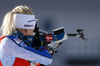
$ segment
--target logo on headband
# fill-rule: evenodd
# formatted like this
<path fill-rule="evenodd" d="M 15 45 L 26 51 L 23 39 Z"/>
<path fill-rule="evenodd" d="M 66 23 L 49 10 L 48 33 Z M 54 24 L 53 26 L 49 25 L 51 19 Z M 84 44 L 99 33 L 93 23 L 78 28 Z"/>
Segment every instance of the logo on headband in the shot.
<path fill-rule="evenodd" d="M 26 25 L 25 23 L 24 27 L 33 27 L 33 25 Z"/>

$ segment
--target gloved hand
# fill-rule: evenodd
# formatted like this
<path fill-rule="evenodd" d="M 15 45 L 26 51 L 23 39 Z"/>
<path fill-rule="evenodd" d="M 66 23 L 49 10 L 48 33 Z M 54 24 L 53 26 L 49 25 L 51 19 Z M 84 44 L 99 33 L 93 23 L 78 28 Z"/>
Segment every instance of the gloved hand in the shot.
<path fill-rule="evenodd" d="M 40 46 L 39 48 L 39 52 L 40 51 L 48 53 L 48 51 L 44 46 Z"/>

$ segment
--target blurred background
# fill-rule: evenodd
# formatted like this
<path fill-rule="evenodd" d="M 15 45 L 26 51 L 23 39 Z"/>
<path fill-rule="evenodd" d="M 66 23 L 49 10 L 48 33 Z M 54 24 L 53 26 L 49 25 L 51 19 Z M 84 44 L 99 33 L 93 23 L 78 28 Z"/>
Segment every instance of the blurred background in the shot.
<path fill-rule="evenodd" d="M 0 0 L 0 26 L 1 26 L 3 19 L 4 15 L 8 12 L 12 10 L 15 6 L 20 5 L 26 5 L 32 8 L 36 16 L 37 17 L 39 18 L 38 27 L 39 25 L 40 29 L 50 32 L 52 32 L 52 30 L 62 27 L 64 27 L 66 33 L 77 33 L 76 30 L 79 29 L 83 29 L 84 31 L 85 37 L 89 40 L 86 42 L 84 41 L 79 38 L 73 37 L 68 37 L 70 38 L 66 41 L 64 41 L 62 45 L 57 49 L 58 51 L 58 53 L 54 54 L 53 59 L 53 63 L 47 66 L 100 66 L 100 0 Z"/>

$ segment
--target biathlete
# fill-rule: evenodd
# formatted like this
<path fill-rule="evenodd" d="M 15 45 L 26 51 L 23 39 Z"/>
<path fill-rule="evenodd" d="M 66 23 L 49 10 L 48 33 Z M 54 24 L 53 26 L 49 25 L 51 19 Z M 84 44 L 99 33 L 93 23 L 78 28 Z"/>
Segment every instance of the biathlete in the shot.
<path fill-rule="evenodd" d="M 39 46 L 38 50 L 34 48 L 34 44 L 35 46 L 33 39 L 34 41 L 33 31 L 34 33 L 36 23 L 36 19 L 34 14 L 31 8 L 27 6 L 19 6 L 15 7 L 12 11 L 8 12 L 5 16 L 1 27 L 2 35 L 0 39 L 0 66 L 30 66 L 29 60 L 30 61 L 38 63 L 45 65 L 48 65 L 52 63 L 52 59 L 51 55 L 45 47 L 41 46 Z"/>

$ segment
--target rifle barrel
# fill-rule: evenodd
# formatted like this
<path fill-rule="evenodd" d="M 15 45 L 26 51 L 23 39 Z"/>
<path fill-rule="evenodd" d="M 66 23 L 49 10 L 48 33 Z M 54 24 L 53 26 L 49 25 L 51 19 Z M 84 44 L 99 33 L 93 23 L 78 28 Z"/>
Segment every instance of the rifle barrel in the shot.
<path fill-rule="evenodd" d="M 81 35 L 79 34 L 66 34 L 70 37 L 76 37 L 77 35 Z"/>

